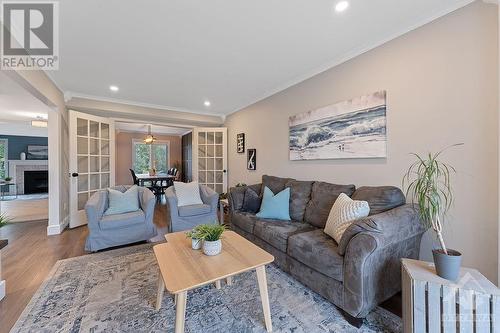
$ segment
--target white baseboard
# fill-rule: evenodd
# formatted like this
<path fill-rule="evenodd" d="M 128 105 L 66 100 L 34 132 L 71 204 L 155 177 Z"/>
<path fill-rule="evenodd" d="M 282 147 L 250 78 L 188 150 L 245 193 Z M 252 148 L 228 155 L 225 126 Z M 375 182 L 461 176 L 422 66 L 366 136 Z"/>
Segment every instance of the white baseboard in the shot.
<path fill-rule="evenodd" d="M 0 282 L 0 301 L 5 297 L 6 293 L 6 285 L 5 280 L 1 281 Z"/>
<path fill-rule="evenodd" d="M 62 233 L 64 229 L 68 227 L 69 223 L 69 217 L 66 217 L 62 223 L 58 225 L 48 225 L 47 230 L 47 235 L 57 235 Z"/>

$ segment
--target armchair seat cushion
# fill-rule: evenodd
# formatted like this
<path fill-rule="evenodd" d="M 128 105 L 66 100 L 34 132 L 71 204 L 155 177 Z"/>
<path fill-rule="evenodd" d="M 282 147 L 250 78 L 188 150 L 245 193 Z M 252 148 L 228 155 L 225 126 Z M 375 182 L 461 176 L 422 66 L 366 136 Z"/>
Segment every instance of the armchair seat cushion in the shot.
<path fill-rule="evenodd" d="M 288 255 L 309 267 L 325 275 L 338 281 L 343 281 L 343 256 L 338 255 L 337 243 L 321 229 L 317 229 L 312 231 L 300 233 L 290 236 L 288 242 Z"/>
<path fill-rule="evenodd" d="M 210 213 L 211 209 L 211 206 L 207 204 L 192 204 L 194 205 L 190 205 L 182 206 L 178 207 L 179 216 L 184 217 L 194 216 L 199 215 Z"/>
<path fill-rule="evenodd" d="M 288 238 L 297 233 L 313 230 L 314 228 L 308 224 L 297 222 L 289 222 L 280 220 L 266 219 L 265 220 L 257 219 L 255 223 L 254 231 L 254 235 L 281 251 L 286 253 L 288 244 Z"/>
<path fill-rule="evenodd" d="M 145 215 L 142 210 L 138 210 L 138 211 L 121 214 L 108 215 L 104 215 L 102 219 L 100 220 L 99 225 L 102 230 L 106 230 L 124 228 L 134 225 L 139 224 L 145 223 Z"/>

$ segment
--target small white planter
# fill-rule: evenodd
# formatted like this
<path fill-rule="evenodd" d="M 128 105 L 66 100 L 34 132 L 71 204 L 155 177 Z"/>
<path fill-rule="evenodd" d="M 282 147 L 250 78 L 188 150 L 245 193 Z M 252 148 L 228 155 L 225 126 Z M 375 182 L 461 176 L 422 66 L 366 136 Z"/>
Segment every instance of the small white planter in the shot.
<path fill-rule="evenodd" d="M 199 239 L 192 238 L 192 248 L 193 250 L 197 250 L 201 249 L 202 245 L 202 241 Z"/>
<path fill-rule="evenodd" d="M 222 243 L 220 239 L 216 241 L 204 241 L 203 244 L 203 253 L 206 255 L 210 256 L 214 256 L 220 254 L 222 249 Z"/>

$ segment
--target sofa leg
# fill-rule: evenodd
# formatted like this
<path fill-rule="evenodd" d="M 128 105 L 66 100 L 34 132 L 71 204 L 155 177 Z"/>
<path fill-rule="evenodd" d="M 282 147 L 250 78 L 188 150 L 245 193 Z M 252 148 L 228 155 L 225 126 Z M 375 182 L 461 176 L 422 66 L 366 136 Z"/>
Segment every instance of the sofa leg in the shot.
<path fill-rule="evenodd" d="M 345 311 L 339 308 L 339 309 L 343 316 L 349 324 L 359 329 L 363 324 L 363 318 L 360 318 L 354 317 L 349 314 Z"/>

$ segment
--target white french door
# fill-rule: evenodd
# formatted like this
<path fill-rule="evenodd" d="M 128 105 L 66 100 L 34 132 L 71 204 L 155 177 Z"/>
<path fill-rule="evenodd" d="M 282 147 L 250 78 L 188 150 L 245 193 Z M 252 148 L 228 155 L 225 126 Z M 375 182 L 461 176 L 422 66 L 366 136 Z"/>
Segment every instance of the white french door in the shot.
<path fill-rule="evenodd" d="M 219 193 L 223 193 L 227 192 L 227 128 L 222 127 L 218 128 L 195 128 L 193 132 L 193 164 L 193 179 L 213 189 Z"/>
<path fill-rule="evenodd" d="M 69 141 L 70 145 L 69 152 L 69 163 L 71 180 L 70 183 L 70 218 L 69 227 L 73 228 L 87 223 L 84 207 L 90 196 L 99 190 L 114 186 L 115 180 L 115 133 L 114 122 L 109 119 L 69 110 Z"/>

